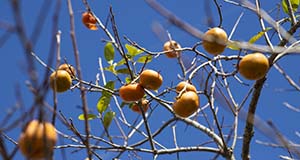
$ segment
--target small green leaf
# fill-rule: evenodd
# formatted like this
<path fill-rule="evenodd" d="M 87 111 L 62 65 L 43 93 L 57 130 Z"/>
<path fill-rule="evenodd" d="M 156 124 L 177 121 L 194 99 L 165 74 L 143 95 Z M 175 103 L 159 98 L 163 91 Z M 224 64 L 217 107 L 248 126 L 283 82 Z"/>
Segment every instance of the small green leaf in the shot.
<path fill-rule="evenodd" d="M 126 77 L 125 80 L 126 84 L 128 84 L 132 81 L 131 77 Z"/>
<path fill-rule="evenodd" d="M 108 129 L 108 128 L 110 125 L 112 121 L 112 120 L 115 116 L 115 112 L 111 111 L 107 112 L 106 113 L 104 116 L 103 124 L 106 129 Z"/>
<path fill-rule="evenodd" d="M 87 117 L 88 115 L 88 120 L 92 120 L 96 118 L 97 118 L 97 116 L 93 114 L 88 114 Z M 85 114 L 80 114 L 78 117 L 79 120 L 85 120 L 84 115 Z"/>
<path fill-rule="evenodd" d="M 142 56 L 138 58 L 137 62 L 142 63 L 148 63 L 152 61 L 152 56 L 150 55 L 144 55 L 146 56 Z"/>
<path fill-rule="evenodd" d="M 127 44 L 125 44 L 125 46 L 128 52 L 128 56 L 129 55 L 133 57 L 142 53 L 143 53 L 143 51 L 131 45 Z"/>
<path fill-rule="evenodd" d="M 109 83 L 108 81 L 104 87 L 105 87 L 105 88 L 110 90 L 114 90 L 114 86 L 115 82 L 113 81 L 109 81 Z M 110 94 L 109 92 L 104 90 L 102 93 L 102 95 L 109 96 L 111 96 L 111 92 Z"/>
<path fill-rule="evenodd" d="M 116 75 L 117 73 L 115 69 L 116 65 L 113 64 L 109 66 L 104 68 L 104 70 L 108 71 Z"/>
<path fill-rule="evenodd" d="M 112 64 L 114 57 L 114 52 L 115 54 L 114 48 L 112 44 L 112 43 L 109 42 L 105 45 L 104 50 L 104 54 L 106 61 L 110 64 Z"/>
<path fill-rule="evenodd" d="M 128 68 L 120 68 L 122 69 L 118 69 L 117 72 L 117 73 L 126 74 L 130 74 L 130 72 Z"/>
<path fill-rule="evenodd" d="M 124 58 L 122 59 L 118 62 L 117 62 L 116 66 L 120 66 L 126 63 L 125 59 Z"/>
<path fill-rule="evenodd" d="M 97 108 L 98 112 L 102 114 L 105 110 L 106 111 L 107 108 L 110 103 L 111 99 L 111 95 L 112 96 L 110 92 L 103 90 L 102 92 L 102 96 L 100 98 L 97 103 Z M 105 88 L 110 90 L 114 90 L 114 86 L 115 82 L 113 81 L 109 81 L 109 83 L 108 81 L 104 87 L 105 87 Z"/>
<path fill-rule="evenodd" d="M 290 0 L 292 7 L 292 8 L 294 12 L 297 11 L 300 1 L 300 0 Z M 283 10 L 285 13 L 289 13 L 288 8 L 288 4 L 287 6 L 286 0 L 282 0 L 282 6 Z"/>
<path fill-rule="evenodd" d="M 254 43 L 258 40 L 263 36 L 265 32 L 269 31 L 271 28 L 269 27 L 264 30 L 260 32 L 252 37 L 251 38 L 249 41 L 249 43 L 253 44 Z"/>
<path fill-rule="evenodd" d="M 233 42 L 229 42 L 227 46 L 227 48 L 228 48 L 232 50 L 240 50 L 240 49 L 236 43 L 237 42 L 231 41 Z"/>
<path fill-rule="evenodd" d="M 112 96 L 108 96 L 102 95 L 98 101 L 97 104 L 97 108 L 98 112 L 102 114 L 105 110 L 106 111 L 107 108 L 110 103 L 111 97 Z"/>

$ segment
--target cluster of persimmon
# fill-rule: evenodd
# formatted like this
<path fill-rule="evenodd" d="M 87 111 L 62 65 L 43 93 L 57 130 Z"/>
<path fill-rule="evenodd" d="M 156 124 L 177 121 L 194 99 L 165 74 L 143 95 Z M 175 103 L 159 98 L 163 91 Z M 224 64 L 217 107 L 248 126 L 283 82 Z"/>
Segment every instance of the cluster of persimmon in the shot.
<path fill-rule="evenodd" d="M 139 101 L 142 99 L 141 104 L 143 104 L 144 102 L 143 108 L 148 108 L 148 102 L 146 103 L 145 99 L 142 98 L 145 96 L 145 92 L 144 89 L 153 90 L 158 90 L 161 85 L 162 85 L 163 79 L 161 75 L 156 71 L 148 69 L 147 69 L 143 71 L 142 72 L 139 77 L 139 82 L 137 83 L 133 83 L 127 84 L 121 87 L 119 90 L 120 97 L 126 102 L 133 102 L 137 104 L 135 105 L 138 105 L 137 101 Z M 140 107 L 138 106 L 133 105 L 133 107 L 136 109 Z"/>
<path fill-rule="evenodd" d="M 36 120 L 31 120 L 27 125 L 21 134 L 19 138 L 18 145 L 20 150 L 23 155 L 29 159 L 50 159 L 53 153 L 53 149 L 56 143 L 57 139 L 57 135 L 55 129 L 55 128 L 51 123 L 47 122 L 43 122 Z"/>
<path fill-rule="evenodd" d="M 238 65 L 238 70 L 241 75 L 245 78 L 249 80 L 257 80 L 263 78 L 266 74 L 269 68 L 269 64 L 268 59 L 264 54 L 255 52 L 257 53 L 255 53 L 249 54 L 242 58 Z M 222 53 L 225 49 L 228 41 L 226 32 L 222 29 L 218 27 L 217 27 L 210 29 L 204 34 L 202 43 L 204 50 L 213 55 L 216 56 Z"/>
<path fill-rule="evenodd" d="M 72 83 L 72 77 L 73 79 L 76 75 L 76 71 L 73 66 L 72 66 L 69 64 L 63 64 L 59 66 L 58 69 L 51 74 L 49 80 L 50 78 L 50 86 L 54 91 L 59 92 L 64 92 L 68 90 L 71 87 Z"/>
<path fill-rule="evenodd" d="M 91 12 L 87 11 L 88 12 L 84 12 L 82 15 L 82 22 L 88 29 L 92 30 L 96 30 L 98 29 L 97 25 L 97 21 L 96 19 Z"/>
<path fill-rule="evenodd" d="M 183 82 L 178 83 L 176 87 L 176 91 L 178 94 L 178 95 L 175 102 L 173 104 L 173 109 L 176 114 L 180 116 L 185 118 L 190 116 L 198 110 L 199 106 L 199 98 L 197 94 L 197 91 L 195 86 L 185 81 L 181 81 Z"/>

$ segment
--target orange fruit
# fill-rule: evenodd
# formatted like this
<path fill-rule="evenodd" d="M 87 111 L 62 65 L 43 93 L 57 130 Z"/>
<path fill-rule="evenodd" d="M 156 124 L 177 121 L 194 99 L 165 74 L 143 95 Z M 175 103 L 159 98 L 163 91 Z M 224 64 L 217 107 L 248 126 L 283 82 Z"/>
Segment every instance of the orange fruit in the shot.
<path fill-rule="evenodd" d="M 142 97 L 143 99 L 144 93 L 145 95 L 143 87 L 138 83 L 132 83 L 134 84 L 129 84 L 122 86 L 119 90 L 120 97 L 125 101 L 128 102 L 132 102 L 140 100 Z"/>
<path fill-rule="evenodd" d="M 95 17 L 89 12 L 84 12 L 82 15 L 82 21 L 85 26 L 89 29 L 92 30 L 96 30 L 98 29 L 97 25 L 97 21 Z"/>
<path fill-rule="evenodd" d="M 50 86 L 54 91 L 59 92 L 64 92 L 68 90 L 71 86 L 72 84 L 72 80 L 70 75 L 67 71 L 63 70 L 58 70 L 54 72 L 50 75 Z"/>
<path fill-rule="evenodd" d="M 222 29 L 218 27 L 214 27 L 216 28 L 209 29 L 204 35 L 203 42 L 202 44 L 204 49 L 209 53 L 215 56 L 220 54 L 225 50 L 226 46 L 226 44 L 228 40 L 226 32 Z"/>
<path fill-rule="evenodd" d="M 174 102 L 173 107 L 174 112 L 178 115 L 182 117 L 187 117 L 191 115 L 196 112 L 199 107 L 199 98 L 197 94 L 193 91 L 189 91 L 185 92 Z"/>
<path fill-rule="evenodd" d="M 269 68 L 269 63 L 268 59 L 264 54 L 260 53 L 253 53 L 245 56 L 241 59 L 238 66 L 239 72 L 244 78 L 251 80 L 257 80 L 263 78 L 267 72 Z"/>
<path fill-rule="evenodd" d="M 35 159 L 48 158 L 52 155 L 53 151 L 53 147 L 55 146 L 57 139 L 57 135 L 55 131 L 55 128 L 51 123 L 47 122 L 40 122 L 37 120 L 33 120 L 28 123 L 28 124 L 23 132 L 21 133 L 18 144 L 21 151 L 23 155 L 27 157 L 29 159 Z"/>
<path fill-rule="evenodd" d="M 143 99 L 140 103 L 134 102 L 134 103 L 131 107 L 132 111 L 136 112 L 140 114 L 142 114 L 142 110 L 141 112 L 139 105 L 141 105 L 142 109 L 143 109 L 144 113 L 147 112 L 147 111 L 149 107 L 149 101 L 145 99 Z"/>
<path fill-rule="evenodd" d="M 181 49 L 181 48 L 180 44 L 173 40 L 165 42 L 163 47 L 163 51 L 167 52 L 166 55 L 169 58 L 175 58 L 181 54 L 181 52 L 179 51 L 174 51 L 174 49 Z M 171 52 L 168 52 L 169 51 Z"/>
<path fill-rule="evenodd" d="M 157 90 L 162 84 L 163 80 L 162 76 L 157 72 L 153 70 L 147 69 L 148 70 L 144 70 L 140 75 L 140 81 L 139 81 L 141 85 L 142 86 L 147 89 L 153 90 Z"/>
<path fill-rule="evenodd" d="M 178 93 L 182 92 L 183 88 L 185 91 L 190 91 L 197 92 L 196 87 L 193 85 L 185 81 L 181 81 L 181 82 L 177 84 L 176 88 L 176 92 Z"/>
<path fill-rule="evenodd" d="M 76 76 L 76 71 L 74 67 L 72 65 L 64 63 L 65 64 L 61 64 L 58 68 L 58 70 L 64 70 L 68 72 L 70 74 L 71 78 Z"/>

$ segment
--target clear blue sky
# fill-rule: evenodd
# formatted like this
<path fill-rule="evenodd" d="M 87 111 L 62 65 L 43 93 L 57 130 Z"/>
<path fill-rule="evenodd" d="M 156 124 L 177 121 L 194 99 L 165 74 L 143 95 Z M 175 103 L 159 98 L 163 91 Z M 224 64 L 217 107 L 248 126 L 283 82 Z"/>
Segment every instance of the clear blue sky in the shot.
<path fill-rule="evenodd" d="M 190 47 L 200 40 L 193 37 L 175 26 L 170 25 L 167 21 L 151 8 L 143 1 L 138 0 L 128 1 L 116 1 L 92 0 L 90 4 L 94 12 L 104 23 L 109 13 L 109 5 L 113 8 L 120 36 L 125 35 L 150 51 L 161 51 L 166 37 L 165 32 L 161 32 L 159 37 L 153 33 L 153 26 L 160 24 L 171 33 L 173 39 L 177 41 L 184 47 Z M 1 91 L 0 116 L 1 124 L 5 116 L 17 105 L 16 91 L 22 96 L 23 103 L 21 108 L 16 109 L 6 124 L 7 126 L 26 112 L 32 105 L 33 97 L 26 84 L 28 77 L 26 73 L 26 62 L 21 44 L 16 34 L 12 34 L 0 48 L 0 71 L 2 75 L 0 86 Z M 299 106 L 299 93 L 295 91 L 278 92 L 278 89 L 291 89 L 286 80 L 274 69 L 270 70 L 258 105 L 257 114 L 262 120 L 271 120 L 284 135 L 295 142 L 300 140 L 294 133 L 300 129 L 297 121 L 300 117 L 298 113 L 284 107 L 283 103 L 287 102 L 297 107 Z M 104 58 L 103 53 L 104 44 L 101 40 L 108 39 L 101 30 L 95 31 L 87 30 L 81 22 L 81 15 L 86 9 L 81 1 L 72 1 L 73 6 L 77 40 L 84 80 L 94 82 L 99 72 L 98 57 Z M 222 25 L 229 35 L 240 14 L 245 12 L 231 39 L 235 40 L 247 41 L 260 31 L 259 21 L 254 13 L 239 7 L 231 5 L 219 0 L 222 5 L 223 23 Z M 203 0 L 180 1 L 164 0 L 162 4 L 178 16 L 200 30 L 205 32 L 210 26 L 206 22 L 207 14 Z M 72 119 L 79 130 L 83 132 L 83 121 L 78 120 L 77 116 L 83 112 L 78 108 L 81 104 L 80 93 L 76 90 L 58 95 L 58 108 L 68 118 Z M 162 55 L 155 59 L 146 67 L 160 71 L 164 79 L 164 83 L 159 92 L 172 84 L 177 84 L 179 80 L 176 75 L 181 72 L 176 60 L 167 58 Z M 59 20 L 59 29 L 62 33 L 61 42 L 61 56 L 67 59 L 69 63 L 75 64 L 72 46 L 69 31 L 70 31 L 68 10 L 66 1 L 62 1 Z M 51 37 L 52 19 L 54 8 L 54 1 L 42 12 L 47 12 L 41 34 L 34 48 L 34 52 L 45 61 L 49 53 Z M 286 151 L 256 144 L 255 140 L 269 141 L 268 137 L 256 130 L 251 147 L 251 153 L 252 159 L 279 159 L 278 155 L 289 155 Z M 208 140 L 207 136 L 194 129 L 180 122 L 175 124 L 178 131 L 177 139 L 180 146 L 199 145 Z M 21 6 L 23 20 L 27 35 L 29 36 L 34 32 L 34 27 L 43 2 L 28 2 L 22 1 Z M 298 83 L 299 79 L 299 55 L 290 55 L 278 62 L 290 76 Z M 153 112 L 149 119 L 151 130 L 155 132 L 171 115 L 161 106 L 157 106 L 155 102 L 152 106 Z M 245 80 L 250 86 L 242 85 L 232 78 L 228 78 L 237 103 L 240 103 L 254 82 Z M 0 23 L 14 25 L 12 10 L 8 0 L 0 0 Z M 168 147 L 174 147 L 172 131 L 170 127 L 155 139 Z M 192 152 L 194 153 L 180 153 L 180 158 L 192 160 L 212 158 L 212 154 Z M 97 112 L 96 105 L 101 93 L 87 93 L 88 103 L 89 108 L 93 114 Z M 85 150 L 72 153 L 73 149 L 65 149 L 68 160 L 85 158 Z M 140 122 L 142 117 L 133 112 L 126 106 L 123 110 L 127 117 L 129 122 L 133 123 L 137 118 Z M 92 134 L 99 136 L 103 130 L 98 119 L 91 121 Z M 228 111 L 221 105 L 217 104 L 220 108 L 218 113 L 221 120 L 223 116 L 228 125 L 232 120 Z M 15 140 L 19 137 L 22 123 L 5 133 Z M 280 4 L 278 0 L 273 3 L 263 1 L 261 7 L 267 11 L 276 8 L 275 3 Z M 38 71 L 39 83 L 43 80 L 45 68 L 36 61 L 35 65 Z M 216 26 L 219 22 L 218 15 L 215 6 L 211 3 L 211 11 Z M 242 140 L 240 138 L 235 151 L 236 159 L 240 158 Z M 67 134 L 72 134 L 58 120 L 57 129 Z M 114 154 L 98 151 L 103 159 L 110 159 Z M 239 136 L 243 135 L 244 121 L 239 120 Z M 136 153 L 143 159 L 152 159 L 152 154 Z M 182 57 L 188 60 L 195 55 L 191 52 L 184 52 Z M 53 105 L 52 91 L 47 94 L 46 102 Z M 176 154 L 161 156 L 157 159 L 176 159 Z M 6 139 L 4 140 L 10 152 L 15 147 Z M 238 54 L 238 52 L 227 49 L 223 54 L 228 55 Z M 200 95 L 200 106 L 205 105 L 206 101 L 204 96 Z M 58 145 L 66 144 L 70 142 L 60 137 Z M 55 150 L 55 160 L 61 157 L 61 150 Z M 274 12 L 270 15 L 284 17 L 283 10 L 278 13 Z M 199 90 L 200 78 L 192 80 Z M 110 127 L 112 134 L 117 135 L 115 124 Z M 129 141 L 133 143 L 142 137 L 137 135 Z M 5 34 L 4 27 L 0 25 L 0 37 Z M 23 159 L 19 151 L 13 159 Z M 168 101 L 173 99 L 174 93 L 165 97 Z M 116 78 L 107 72 L 107 80 Z M 200 115 L 199 122 L 206 125 L 205 121 Z M 131 159 L 125 153 L 121 159 Z M 228 70 L 232 69 L 232 63 L 228 63 Z M 260 40 L 256 43 L 264 44 L 264 40 Z M 274 40 L 273 45 L 278 44 L 278 40 Z M 149 147 L 148 142 L 142 147 Z M 103 60 L 103 66 L 108 64 Z M 127 43 L 123 38 L 122 43 Z M 198 49 L 203 52 L 202 47 Z M 114 103 L 111 108 L 115 108 Z M 121 116 L 117 114 L 117 118 Z"/>

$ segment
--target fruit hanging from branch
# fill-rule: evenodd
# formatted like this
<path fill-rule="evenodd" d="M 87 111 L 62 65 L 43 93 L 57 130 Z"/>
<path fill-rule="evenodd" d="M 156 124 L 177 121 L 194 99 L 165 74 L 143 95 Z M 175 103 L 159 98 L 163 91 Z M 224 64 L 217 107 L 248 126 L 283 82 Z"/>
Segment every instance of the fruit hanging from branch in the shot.
<path fill-rule="evenodd" d="M 197 94 L 193 91 L 188 91 L 183 93 L 182 94 L 175 102 L 174 101 L 173 108 L 174 112 L 178 115 L 182 117 L 189 117 L 191 115 L 196 112 L 199 107 L 199 98 Z"/>
<path fill-rule="evenodd" d="M 181 49 L 181 45 L 177 42 L 173 40 L 169 40 L 171 41 L 167 41 L 164 43 L 163 50 L 164 51 L 167 53 L 165 55 L 169 58 L 174 58 L 178 57 L 181 53 L 181 51 L 177 51 L 175 50 Z"/>
<path fill-rule="evenodd" d="M 53 148 L 56 143 L 57 139 L 57 135 L 55 131 L 55 128 L 51 123 L 47 122 L 40 122 L 37 120 L 31 120 L 27 125 L 25 129 L 21 134 L 20 136 L 18 145 L 20 150 L 24 156 L 25 156 L 29 159 L 40 159 L 44 158 L 49 160 L 52 155 L 53 151 Z"/>
<path fill-rule="evenodd" d="M 163 77 L 157 72 L 153 70 L 147 69 L 143 71 L 140 75 L 140 79 L 139 83 L 145 88 L 151 90 L 155 90 L 160 89 L 158 88 L 162 85 L 163 79 Z"/>
<path fill-rule="evenodd" d="M 124 100 L 122 101 L 129 102 L 134 102 L 139 100 L 144 97 L 145 92 L 144 91 L 143 87 L 138 83 L 133 83 L 131 84 L 127 84 L 123 86 L 119 89 L 119 93 L 120 97 Z"/>
<path fill-rule="evenodd" d="M 269 67 L 269 63 L 268 59 L 264 54 L 260 53 L 257 52 L 257 53 L 248 54 L 241 59 L 238 66 L 238 70 L 241 75 L 245 78 L 249 80 L 256 80 L 260 79 L 264 77 L 268 71 Z"/>
<path fill-rule="evenodd" d="M 226 46 L 228 40 L 226 32 L 222 29 L 218 27 L 214 27 L 216 28 L 209 29 L 204 35 L 203 41 L 202 44 L 204 49 L 209 53 L 215 56 L 219 55 L 220 54 L 225 50 Z"/>
<path fill-rule="evenodd" d="M 69 73 L 65 70 L 58 70 L 54 72 L 50 75 L 50 86 L 54 91 L 59 92 L 64 92 L 66 91 L 71 87 L 72 83 L 72 79 Z"/>

